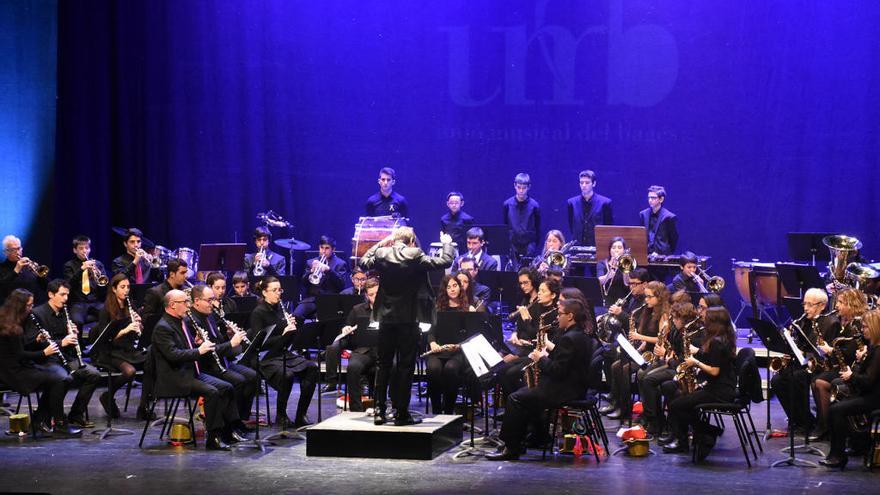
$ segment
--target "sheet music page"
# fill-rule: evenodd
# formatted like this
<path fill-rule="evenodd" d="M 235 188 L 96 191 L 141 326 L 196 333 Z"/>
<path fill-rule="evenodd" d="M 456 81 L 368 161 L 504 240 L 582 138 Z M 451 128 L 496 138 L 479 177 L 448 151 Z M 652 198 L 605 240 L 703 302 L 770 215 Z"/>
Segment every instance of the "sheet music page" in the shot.
<path fill-rule="evenodd" d="M 806 364 L 806 359 L 804 355 L 795 343 L 787 331 L 783 331 L 782 333 L 789 346 L 793 352 L 795 358 L 802 366 Z"/>
<path fill-rule="evenodd" d="M 620 346 L 638 366 L 642 366 L 646 364 L 640 353 L 636 350 L 623 334 L 617 334 L 617 341 Z"/>

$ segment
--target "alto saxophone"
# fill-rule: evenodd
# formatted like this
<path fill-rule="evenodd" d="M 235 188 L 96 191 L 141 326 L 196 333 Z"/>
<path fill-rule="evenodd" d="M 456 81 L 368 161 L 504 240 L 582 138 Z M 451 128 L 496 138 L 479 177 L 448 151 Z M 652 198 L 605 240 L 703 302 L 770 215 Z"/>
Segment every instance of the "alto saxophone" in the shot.
<path fill-rule="evenodd" d="M 698 370 L 694 367 L 687 366 L 685 361 L 692 356 L 691 349 L 691 337 L 700 331 L 700 328 L 692 332 L 688 332 L 688 328 L 693 324 L 699 321 L 699 317 L 695 319 L 685 325 L 682 330 L 683 349 L 682 352 L 683 362 L 676 367 L 676 373 L 674 379 L 677 382 L 682 393 L 686 395 L 694 392 L 697 388 L 697 378 Z"/>
<path fill-rule="evenodd" d="M 535 351 L 542 352 L 546 346 L 547 332 L 549 328 L 558 323 L 558 317 L 554 318 L 550 323 L 544 324 L 545 319 L 549 314 L 557 311 L 555 307 L 539 315 L 539 327 L 536 334 L 536 340 Z M 540 368 L 537 364 L 537 361 L 533 361 L 523 368 L 524 378 L 527 387 L 532 388 L 538 385 L 540 378 Z"/>

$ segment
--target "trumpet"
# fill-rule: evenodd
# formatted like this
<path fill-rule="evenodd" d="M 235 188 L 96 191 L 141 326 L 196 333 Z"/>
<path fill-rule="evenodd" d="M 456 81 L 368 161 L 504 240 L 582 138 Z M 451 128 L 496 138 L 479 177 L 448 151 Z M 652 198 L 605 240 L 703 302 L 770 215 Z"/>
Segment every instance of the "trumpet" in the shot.
<path fill-rule="evenodd" d="M 138 257 L 142 258 L 148 262 L 151 266 L 151 268 L 160 268 L 161 264 L 161 260 L 157 257 L 153 256 L 142 249 L 138 249 L 136 252 Z"/>
<path fill-rule="evenodd" d="M 324 273 L 321 269 L 321 266 L 327 262 L 327 256 L 321 255 L 317 262 L 313 262 L 311 272 L 308 278 L 309 282 L 313 285 L 320 285 L 324 277 Z"/>
<path fill-rule="evenodd" d="M 101 287 L 103 287 L 109 284 L 109 277 L 105 274 L 102 271 L 97 265 L 94 265 L 88 269 L 92 277 L 96 280 L 96 284 Z M 91 259 L 87 258 L 83 262 L 93 261 Z"/>
<path fill-rule="evenodd" d="M 725 286 L 725 280 L 719 276 L 709 276 L 706 271 L 698 267 L 697 272 L 694 278 L 696 282 L 700 287 L 701 292 L 709 292 L 720 293 Z M 705 286 L 703 283 L 705 280 Z"/>
<path fill-rule="evenodd" d="M 261 247 L 254 256 L 253 261 L 253 275 L 257 277 L 261 277 L 265 275 L 266 271 L 264 264 L 266 256 L 265 249 Z"/>
<path fill-rule="evenodd" d="M 47 277 L 50 271 L 49 267 L 45 265 L 41 265 L 31 259 L 27 259 L 27 267 L 33 271 L 38 277 L 43 278 Z"/>
<path fill-rule="evenodd" d="M 67 326 L 69 333 L 75 333 L 76 329 L 75 324 L 71 321 L 68 310 L 67 305 L 63 305 L 63 310 L 65 317 Z M 84 366 L 82 351 L 78 340 L 74 347 L 78 362 L 79 368 L 83 368 Z"/>

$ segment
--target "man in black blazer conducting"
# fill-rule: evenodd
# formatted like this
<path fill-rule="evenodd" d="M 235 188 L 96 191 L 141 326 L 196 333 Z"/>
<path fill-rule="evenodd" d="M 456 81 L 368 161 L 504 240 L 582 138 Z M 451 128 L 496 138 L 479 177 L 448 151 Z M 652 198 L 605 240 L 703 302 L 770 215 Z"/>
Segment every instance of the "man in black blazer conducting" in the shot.
<path fill-rule="evenodd" d="M 639 214 L 641 225 L 647 229 L 648 242 L 647 247 L 649 253 L 666 255 L 675 253 L 678 240 L 677 223 L 676 215 L 661 205 L 665 202 L 666 192 L 663 186 L 653 185 L 648 188 L 648 198 L 649 208 L 642 210 Z"/>
<path fill-rule="evenodd" d="M 567 203 L 569 228 L 572 235 L 571 239 L 581 246 L 595 246 L 594 226 L 599 225 L 613 225 L 611 199 L 594 192 L 597 181 L 596 174 L 591 170 L 582 170 L 579 175 L 580 195 L 568 199 Z"/>
<path fill-rule="evenodd" d="M 500 436 L 504 443 L 504 447 L 500 452 L 486 455 L 488 460 L 517 460 L 523 452 L 522 443 L 530 420 L 539 419 L 543 410 L 557 406 L 567 401 L 584 398 L 590 384 L 595 382 L 597 377 L 590 377 L 589 363 L 599 340 L 584 331 L 587 313 L 582 303 L 572 298 L 560 302 L 558 308 L 558 325 L 564 332 L 554 343 L 548 339 L 545 349 L 532 351 L 528 356 L 540 371 L 540 378 L 535 388 L 523 387 L 513 393 L 508 401 Z"/>
<path fill-rule="evenodd" d="M 239 415 L 235 404 L 232 384 L 202 372 L 198 363 L 200 356 L 215 351 L 215 344 L 209 341 L 203 341 L 196 346 L 194 330 L 183 319 L 187 312 L 189 299 L 183 291 L 172 289 L 164 295 L 165 312 L 154 329 L 151 352 L 155 361 L 155 382 L 154 393 L 158 396 L 203 396 L 205 400 L 205 423 L 207 431 L 206 446 L 207 450 L 231 450 L 227 442 L 244 440 L 231 429 L 239 421 Z M 234 348 L 241 344 L 241 332 L 232 338 L 231 344 Z"/>
<path fill-rule="evenodd" d="M 380 425 L 386 423 L 386 394 L 395 353 L 398 357 L 392 396 L 397 412 L 394 423 L 398 426 L 414 424 L 419 422 L 408 413 L 419 335 L 418 321 L 430 321 L 430 315 L 420 315 L 419 294 L 432 293 L 427 272 L 450 267 L 454 257 L 451 236 L 441 232 L 442 251 L 438 257 L 429 257 L 417 246 L 414 230 L 410 227 L 399 227 L 390 235 L 369 249 L 359 263 L 364 269 L 377 271 L 381 282 L 373 309 L 373 319 L 379 322 L 378 345 L 378 368 L 376 378 L 376 402 L 374 423 Z"/>

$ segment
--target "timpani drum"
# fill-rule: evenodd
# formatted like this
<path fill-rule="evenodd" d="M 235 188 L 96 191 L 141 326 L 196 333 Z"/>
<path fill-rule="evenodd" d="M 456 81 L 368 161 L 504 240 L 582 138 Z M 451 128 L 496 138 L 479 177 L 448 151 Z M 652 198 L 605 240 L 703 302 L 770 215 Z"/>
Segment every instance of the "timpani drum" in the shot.
<path fill-rule="evenodd" d="M 193 250 L 193 249 L 185 247 L 179 247 L 174 253 L 174 257 L 186 262 L 188 267 L 187 270 L 187 279 L 192 279 L 198 270 L 198 253 Z"/>
<path fill-rule="evenodd" d="M 755 285 L 755 297 L 757 302 L 763 306 L 777 306 L 782 303 L 777 296 L 778 273 L 775 264 L 770 263 L 735 261 L 733 267 L 735 283 L 739 294 L 745 303 L 751 304 L 749 285 L 749 274 L 754 272 L 753 276 Z M 782 297 L 788 296 L 787 292 L 783 285 L 781 293 Z"/>
<path fill-rule="evenodd" d="M 352 240 L 352 257 L 360 258 L 374 245 L 388 236 L 398 227 L 407 225 L 405 218 L 386 216 L 380 216 L 378 217 L 360 217 L 354 228 L 354 234 Z"/>

